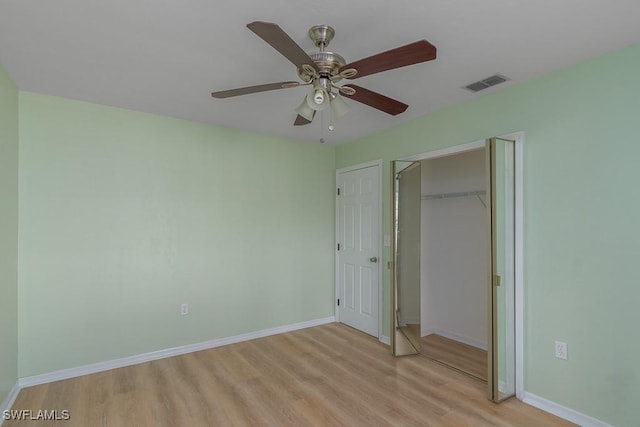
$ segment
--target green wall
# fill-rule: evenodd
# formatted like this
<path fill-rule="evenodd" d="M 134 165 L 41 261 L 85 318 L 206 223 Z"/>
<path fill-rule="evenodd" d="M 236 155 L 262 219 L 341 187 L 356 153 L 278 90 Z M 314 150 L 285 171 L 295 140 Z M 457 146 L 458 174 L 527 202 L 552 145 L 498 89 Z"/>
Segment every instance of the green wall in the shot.
<path fill-rule="evenodd" d="M 334 200 L 335 148 L 272 137 L 20 91 L 20 124 L 19 327 L 20 377 L 330 316 L 334 314 Z M 180 303 L 189 302 L 191 314 L 180 316 Z"/>
<path fill-rule="evenodd" d="M 637 266 L 640 255 L 640 79 L 640 44 L 625 49 L 539 79 L 494 93 L 339 147 L 336 152 L 336 167 L 343 167 L 376 159 L 385 159 L 384 181 L 388 195 L 389 160 L 517 131 L 525 131 L 524 163 L 525 387 L 527 391 L 618 426 L 636 426 L 640 416 L 640 376 L 638 328 L 640 321 L 640 271 Z M 569 361 L 554 358 L 554 340 L 566 341 L 569 346 Z M 385 197 L 385 233 L 389 232 L 389 204 Z M 389 274 L 385 278 L 385 296 L 389 295 Z"/>
<path fill-rule="evenodd" d="M 11 81 L 4 68 L 0 64 L 0 404 L 4 401 L 17 379 L 18 353 L 17 275 L 18 233 L 18 91 Z"/>

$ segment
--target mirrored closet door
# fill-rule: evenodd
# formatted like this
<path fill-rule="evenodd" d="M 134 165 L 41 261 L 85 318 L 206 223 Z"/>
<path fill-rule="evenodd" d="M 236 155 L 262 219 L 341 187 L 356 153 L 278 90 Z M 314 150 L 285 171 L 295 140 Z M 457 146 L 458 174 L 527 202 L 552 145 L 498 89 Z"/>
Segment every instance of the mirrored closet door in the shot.
<path fill-rule="evenodd" d="M 496 138 L 487 139 L 484 149 L 479 147 L 444 157 L 427 158 L 420 161 L 392 161 L 392 262 L 391 341 L 393 354 L 398 356 L 419 354 L 487 382 L 489 399 L 498 402 L 515 394 L 515 187 L 514 142 Z"/>
<path fill-rule="evenodd" d="M 489 214 L 490 244 L 489 278 L 491 293 L 490 305 L 491 345 L 489 351 L 490 399 L 497 402 L 515 395 L 515 145 L 514 141 L 497 138 L 491 138 L 486 141 L 487 162 L 489 171 L 487 184 L 490 192 Z"/>
<path fill-rule="evenodd" d="M 392 214 L 393 230 L 392 250 L 394 255 L 392 282 L 392 315 L 393 321 L 391 339 L 392 353 L 397 356 L 416 354 L 420 352 L 420 340 L 421 336 L 420 319 L 421 310 L 420 301 L 420 219 L 421 175 L 420 162 L 393 161 L 392 166 L 393 210 Z"/>

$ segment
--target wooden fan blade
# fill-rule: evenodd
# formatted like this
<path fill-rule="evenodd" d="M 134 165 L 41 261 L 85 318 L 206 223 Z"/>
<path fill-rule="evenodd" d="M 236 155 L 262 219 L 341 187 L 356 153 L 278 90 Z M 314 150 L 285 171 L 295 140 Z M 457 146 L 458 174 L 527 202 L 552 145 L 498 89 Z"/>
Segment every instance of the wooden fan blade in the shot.
<path fill-rule="evenodd" d="M 432 60 L 436 58 L 436 47 L 425 40 L 421 40 L 407 45 L 386 51 L 345 65 L 340 68 L 339 72 L 352 68 L 357 69 L 357 74 L 351 79 L 355 79 L 369 75 L 402 67 Z"/>
<path fill-rule="evenodd" d="M 302 126 L 312 123 L 310 122 L 312 121 L 308 120 L 300 115 L 297 115 L 296 119 L 294 122 L 294 126 Z"/>
<path fill-rule="evenodd" d="M 232 97 L 254 93 L 274 90 L 295 87 L 299 86 L 301 84 L 299 82 L 291 81 L 286 82 L 272 83 L 227 90 L 214 92 L 211 93 L 211 96 L 215 98 L 225 98 Z"/>
<path fill-rule="evenodd" d="M 277 24 L 259 21 L 246 24 L 248 28 L 283 55 L 287 59 L 299 68 L 306 64 L 311 65 L 316 71 L 320 71 L 315 63 L 302 48 L 281 29 Z"/>
<path fill-rule="evenodd" d="M 342 95 L 349 98 L 394 116 L 404 112 L 408 107 L 408 105 L 396 100 L 356 85 L 350 84 L 347 85 L 355 90 L 355 94 L 349 95 L 342 93 Z"/>

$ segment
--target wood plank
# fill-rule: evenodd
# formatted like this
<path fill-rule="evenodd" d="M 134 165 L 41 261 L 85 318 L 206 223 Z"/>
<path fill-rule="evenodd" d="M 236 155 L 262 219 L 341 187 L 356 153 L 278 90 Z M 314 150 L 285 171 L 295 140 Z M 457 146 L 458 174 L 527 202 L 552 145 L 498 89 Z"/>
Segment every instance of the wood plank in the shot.
<path fill-rule="evenodd" d="M 250 341 L 23 389 L 16 400 L 13 410 L 69 409 L 72 419 L 54 424 L 68 426 L 188 426 L 267 425 L 353 426 L 387 425 L 482 426 L 563 426 L 572 424 L 513 399 L 501 404 L 494 404 L 486 399 L 486 384 L 447 368 L 422 356 L 392 357 L 387 347 L 374 338 L 341 324 L 330 324 Z M 4 427 L 49 425 L 40 421 L 20 421 L 6 420 Z"/>
<path fill-rule="evenodd" d="M 487 381 L 487 351 L 472 346 L 435 334 L 431 334 L 421 338 L 421 355 L 440 362 L 467 373 L 483 381 Z"/>

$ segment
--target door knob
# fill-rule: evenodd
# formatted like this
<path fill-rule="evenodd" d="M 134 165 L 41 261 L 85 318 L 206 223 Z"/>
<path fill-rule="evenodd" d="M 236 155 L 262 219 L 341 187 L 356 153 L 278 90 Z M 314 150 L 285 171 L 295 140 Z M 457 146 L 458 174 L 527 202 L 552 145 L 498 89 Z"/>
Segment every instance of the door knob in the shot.
<path fill-rule="evenodd" d="M 378 259 L 377 257 L 372 257 L 368 260 L 373 263 L 377 263 Z"/>

